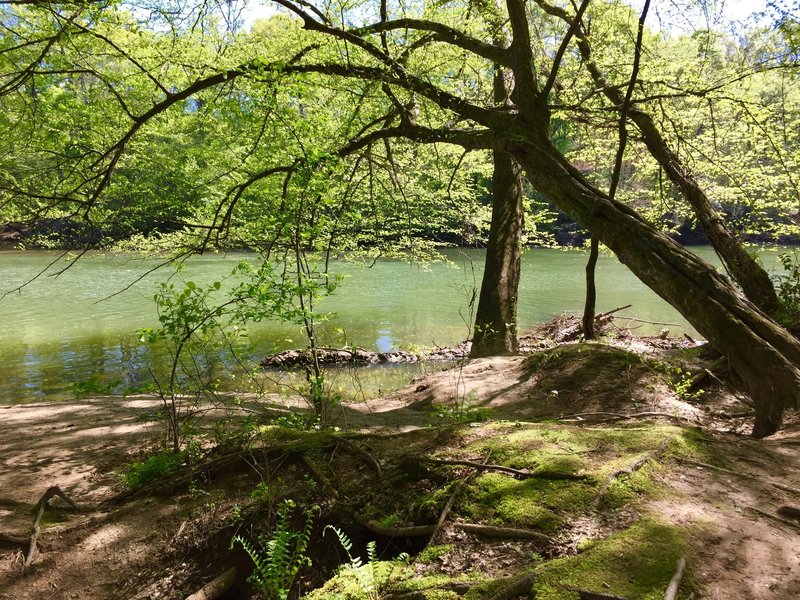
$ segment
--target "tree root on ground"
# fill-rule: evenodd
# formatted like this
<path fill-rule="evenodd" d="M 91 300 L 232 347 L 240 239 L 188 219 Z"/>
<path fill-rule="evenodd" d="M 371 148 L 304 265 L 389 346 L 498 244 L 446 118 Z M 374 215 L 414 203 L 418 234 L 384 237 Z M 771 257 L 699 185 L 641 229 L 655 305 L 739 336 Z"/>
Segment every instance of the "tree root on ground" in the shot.
<path fill-rule="evenodd" d="M 201 588 L 201 589 L 187 597 L 186 600 L 216 600 L 224 595 L 235 585 L 237 578 L 237 571 L 236 567 L 231 567 L 220 575 Z"/>
<path fill-rule="evenodd" d="M 677 596 L 683 577 L 686 566 L 686 561 L 683 557 L 678 560 L 676 571 L 669 584 L 665 593 L 664 600 L 674 600 Z"/>
<path fill-rule="evenodd" d="M 800 495 L 800 489 L 777 482 L 767 481 L 744 472 L 734 471 L 707 463 L 685 458 L 678 458 L 678 461 L 698 467 L 712 470 L 760 482 L 765 483 L 783 491 L 791 493 L 796 495 Z"/>
<path fill-rule="evenodd" d="M 533 572 L 519 576 L 510 578 L 504 586 L 488 600 L 515 600 L 520 597 L 530 597 L 531 588 L 536 578 L 536 574 Z"/>
<path fill-rule="evenodd" d="M 667 436 L 656 449 L 649 453 L 640 457 L 623 469 L 617 470 L 610 474 L 599 490 L 595 499 L 595 508 L 599 505 L 610 486 L 615 480 L 624 475 L 630 475 L 645 465 L 649 460 L 658 458 L 667 448 L 674 438 L 674 436 Z"/>
<path fill-rule="evenodd" d="M 529 479 L 534 478 L 552 480 L 566 480 L 583 481 L 589 479 L 589 476 L 585 475 L 555 471 L 546 471 L 534 472 L 516 469 L 501 465 L 480 463 L 467 460 L 450 459 L 420 458 L 410 457 L 414 460 L 421 462 L 434 464 L 471 467 L 480 471 L 484 470 L 500 472 L 508 474 L 520 479 Z"/>
<path fill-rule="evenodd" d="M 25 554 L 22 568 L 23 572 L 29 568 L 38 553 L 38 541 L 41 534 L 41 522 L 49 502 L 54 497 L 59 497 L 69 506 L 75 510 L 81 510 L 58 486 L 51 486 L 46 490 L 37 503 L 35 507 L 36 516 L 31 529 L 31 533 L 27 536 L 2 532 L 0 532 L 0 542 L 28 548 Z"/>
<path fill-rule="evenodd" d="M 462 523 L 454 523 L 453 527 L 462 531 L 486 537 L 500 539 L 520 539 L 529 540 L 547 545 L 556 545 L 556 540 L 544 534 L 532 530 L 493 526 L 480 524 Z"/>

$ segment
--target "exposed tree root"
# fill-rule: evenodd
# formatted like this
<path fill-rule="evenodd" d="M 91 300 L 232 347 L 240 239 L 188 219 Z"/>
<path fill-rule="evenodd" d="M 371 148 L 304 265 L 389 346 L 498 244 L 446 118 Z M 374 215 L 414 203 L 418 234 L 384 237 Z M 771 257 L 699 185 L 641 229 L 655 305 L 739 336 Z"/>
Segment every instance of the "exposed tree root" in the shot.
<path fill-rule="evenodd" d="M 449 459 L 419 458 L 413 459 L 423 462 L 435 464 L 459 466 L 467 466 L 479 470 L 484 470 L 500 472 L 509 474 L 519 479 L 528 479 L 535 478 L 553 480 L 585 480 L 590 477 L 584 475 L 554 471 L 549 471 L 533 472 L 524 470 L 520 470 L 500 465 L 480 463 L 466 460 Z"/>
<path fill-rule="evenodd" d="M 518 577 L 511 578 L 506 585 L 505 585 L 488 600 L 516 600 L 521 596 L 530 598 L 531 588 L 536 578 L 536 574 L 532 572 Z"/>
<path fill-rule="evenodd" d="M 691 423 L 697 423 L 696 419 L 670 413 L 648 411 L 639 413 L 627 414 L 608 412 L 590 412 L 567 415 L 560 417 L 557 421 L 570 421 L 596 423 L 612 422 L 625 420 L 644 419 L 658 417 L 668 418 L 674 420 Z M 603 417 L 599 418 L 585 419 L 584 417 Z"/>
<path fill-rule="evenodd" d="M 186 598 L 186 600 L 216 600 L 225 594 L 235 585 L 237 578 L 237 570 L 235 566 L 227 570 L 197 591 Z"/>
<path fill-rule="evenodd" d="M 766 518 L 771 521 L 782 526 L 793 530 L 798 533 L 800 533 L 800 525 L 768 512 L 752 506 L 747 506 L 743 508 L 748 512 L 754 515 Z"/>
<path fill-rule="evenodd" d="M 777 514 L 783 517 L 787 518 L 796 519 L 800 519 L 800 508 L 795 507 L 791 506 L 782 506 L 777 510 Z"/>
<path fill-rule="evenodd" d="M 611 484 L 617 479 L 624 475 L 630 475 L 645 465 L 649 460 L 658 458 L 667 448 L 674 438 L 674 436 L 667 436 L 656 449 L 649 453 L 640 457 L 623 469 L 617 470 L 610 474 L 599 490 L 595 499 L 595 508 L 599 505 Z"/>
<path fill-rule="evenodd" d="M 362 520 L 356 517 L 359 524 L 375 534 L 391 538 L 406 538 L 430 536 L 435 531 L 436 524 L 400 527 L 383 526 L 373 520 Z"/>
<path fill-rule="evenodd" d="M 305 454 L 303 454 L 301 460 L 317 479 L 330 493 L 334 498 L 338 498 L 338 491 L 327 476 L 316 464 L 316 463 Z"/>
<path fill-rule="evenodd" d="M 380 477 L 382 473 L 381 465 L 370 453 L 354 442 L 343 438 L 340 442 L 349 449 L 358 455 L 368 464 L 375 469 L 377 475 Z"/>
<path fill-rule="evenodd" d="M 683 557 L 678 560 L 676 571 L 671 580 L 664 595 L 664 600 L 674 600 L 676 598 L 682 581 L 686 566 L 686 561 Z"/>
<path fill-rule="evenodd" d="M 564 590 L 578 593 L 580 600 L 627 600 L 627 598 L 617 595 L 599 592 L 572 587 L 563 587 Z"/>
<path fill-rule="evenodd" d="M 687 464 L 728 474 L 760 482 L 765 483 L 783 491 L 791 493 L 796 495 L 800 495 L 800 489 L 777 482 L 769 481 L 765 481 L 761 478 L 750 475 L 744 472 L 734 471 L 720 467 L 711 464 L 693 460 L 686 458 L 679 458 L 678 460 Z"/>
<path fill-rule="evenodd" d="M 29 539 L 27 552 L 22 567 L 23 571 L 27 570 L 38 553 L 38 541 L 41 531 L 41 520 L 48 505 L 49 500 L 57 496 L 74 509 L 80 510 L 78 506 L 57 486 L 51 486 L 45 492 L 37 503 L 35 509 L 37 514 L 34 521 Z M 19 536 L 3 536 L 8 541 L 15 540 L 19 540 Z"/>
<path fill-rule="evenodd" d="M 406 592 L 390 592 L 382 596 L 383 600 L 425 600 L 429 597 L 425 592 L 440 591 L 445 592 L 452 591 L 460 596 L 465 594 L 471 589 L 477 585 L 477 582 L 452 582 L 429 588 L 423 591 L 418 590 Z"/>
<path fill-rule="evenodd" d="M 501 527 L 492 526 L 480 524 L 460 523 L 455 523 L 454 527 L 463 531 L 486 537 L 500 539 L 521 539 L 530 540 L 548 545 L 556 545 L 556 540 L 544 534 L 535 531 L 524 529 Z"/>

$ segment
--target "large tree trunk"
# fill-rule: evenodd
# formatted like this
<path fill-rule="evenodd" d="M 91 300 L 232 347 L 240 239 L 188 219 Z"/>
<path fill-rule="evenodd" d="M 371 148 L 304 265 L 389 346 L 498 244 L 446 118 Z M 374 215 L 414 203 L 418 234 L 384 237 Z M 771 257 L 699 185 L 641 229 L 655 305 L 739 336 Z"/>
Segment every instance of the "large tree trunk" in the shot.
<path fill-rule="evenodd" d="M 518 352 L 516 314 L 518 290 L 521 266 L 521 240 L 523 224 L 522 193 L 522 171 L 518 163 L 506 152 L 495 151 L 494 157 L 492 220 L 485 261 L 485 265 L 476 315 L 471 357 L 479 357 Z"/>
<path fill-rule="evenodd" d="M 521 267 L 521 241 L 523 230 L 524 215 L 522 203 L 522 168 L 511 155 L 501 151 L 493 151 L 493 191 L 491 227 L 486 253 L 484 270 L 476 315 L 471 353 L 472 358 L 504 354 L 518 353 L 517 326 L 517 301 Z M 508 102 L 508 93 L 503 70 L 496 65 L 493 84 L 494 101 L 500 106 Z"/>
<path fill-rule="evenodd" d="M 513 143 L 513 152 L 535 187 L 600 240 L 647 285 L 678 310 L 713 345 L 727 356 L 733 369 L 741 378 L 755 404 L 756 422 L 753 434 L 760 437 L 773 433 L 780 425 L 784 408 L 796 405 L 800 394 L 800 343 L 733 287 L 725 277 L 651 225 L 629 207 L 611 200 L 602 192 L 593 187 L 553 146 L 547 132 L 538 127 L 525 127 L 529 143 Z"/>

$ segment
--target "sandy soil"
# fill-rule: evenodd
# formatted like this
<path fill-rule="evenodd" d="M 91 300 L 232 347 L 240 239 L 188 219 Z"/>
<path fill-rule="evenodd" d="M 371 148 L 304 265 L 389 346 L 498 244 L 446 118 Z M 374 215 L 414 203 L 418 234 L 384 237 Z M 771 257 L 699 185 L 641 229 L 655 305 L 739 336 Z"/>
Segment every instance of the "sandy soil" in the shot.
<path fill-rule="evenodd" d="M 114 505 L 106 503 L 121 489 L 114 470 L 157 440 L 158 431 L 143 418 L 157 407 L 155 399 L 141 398 L 107 398 L 60 404 L 34 404 L 0 408 L 0 532 L 24 535 L 32 523 L 34 505 L 48 486 L 58 485 L 84 509 L 76 514 L 54 499 L 58 522 L 43 535 L 40 553 L 27 574 L 21 574 L 21 549 L 0 543 L 0 600 L 97 599 L 178 597 L 191 591 L 189 573 L 194 567 L 172 553 L 169 561 L 161 562 L 164 549 L 172 544 L 184 520 L 174 498 L 150 498 Z M 648 508 L 665 520 L 687 527 L 692 532 L 693 570 L 708 599 L 787 599 L 800 597 L 800 525 L 786 524 L 758 513 L 754 508 L 772 514 L 782 505 L 800 505 L 800 496 L 770 486 L 772 481 L 800 489 L 800 434 L 796 425 L 769 439 L 755 442 L 736 433 L 714 433 L 715 450 L 734 474 L 680 463 L 663 476 L 673 494 L 651 503 Z M 530 420 L 598 410 L 616 412 L 655 411 L 714 426 L 707 412 L 683 401 L 666 389 L 652 386 L 633 398 L 628 394 L 590 396 L 583 388 L 552 388 L 555 379 L 546 374 L 532 375 L 521 356 L 476 360 L 459 369 L 431 374 L 384 398 L 342 408 L 339 425 L 354 429 L 378 428 L 392 430 L 429 426 L 432 422 L 431 405 L 460 401 L 492 411 L 492 417 Z"/>

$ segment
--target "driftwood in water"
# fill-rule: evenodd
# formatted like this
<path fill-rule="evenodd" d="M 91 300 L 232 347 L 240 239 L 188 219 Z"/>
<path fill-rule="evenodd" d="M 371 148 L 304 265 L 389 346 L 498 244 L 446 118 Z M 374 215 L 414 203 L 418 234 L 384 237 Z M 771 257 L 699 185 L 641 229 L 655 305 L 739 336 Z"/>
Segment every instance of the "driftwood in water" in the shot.
<path fill-rule="evenodd" d="M 464 342 L 455 346 L 439 348 L 427 353 L 414 353 L 405 351 L 377 352 L 370 351 L 359 348 L 317 348 L 317 357 L 319 364 L 324 366 L 341 365 L 360 365 L 414 363 L 424 361 L 452 361 L 468 357 L 472 343 Z M 313 363 L 311 350 L 287 350 L 270 356 L 262 361 L 261 366 L 268 368 L 285 368 L 306 366 Z"/>

